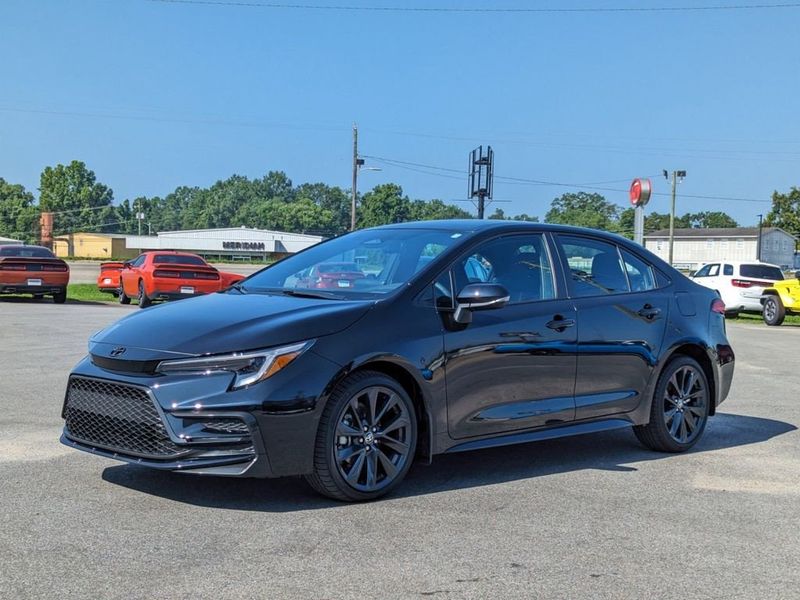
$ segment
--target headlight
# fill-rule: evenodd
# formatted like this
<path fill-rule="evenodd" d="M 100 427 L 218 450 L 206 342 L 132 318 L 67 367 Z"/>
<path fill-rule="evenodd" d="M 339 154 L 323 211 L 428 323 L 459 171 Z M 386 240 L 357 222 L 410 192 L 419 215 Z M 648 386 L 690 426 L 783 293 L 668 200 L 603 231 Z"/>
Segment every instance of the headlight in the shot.
<path fill-rule="evenodd" d="M 220 372 L 230 372 L 236 375 L 231 390 L 243 388 L 268 378 L 287 366 L 310 346 L 312 342 L 304 342 L 281 347 L 248 352 L 188 359 L 169 360 L 160 362 L 156 370 L 163 374 L 200 374 L 204 375 Z"/>

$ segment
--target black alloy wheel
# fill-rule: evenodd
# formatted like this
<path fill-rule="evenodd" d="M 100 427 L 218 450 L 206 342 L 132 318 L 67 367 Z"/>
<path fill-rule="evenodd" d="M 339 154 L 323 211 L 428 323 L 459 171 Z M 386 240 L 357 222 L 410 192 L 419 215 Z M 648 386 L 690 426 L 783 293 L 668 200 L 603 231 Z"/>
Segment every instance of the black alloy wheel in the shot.
<path fill-rule="evenodd" d="M 140 280 L 138 286 L 138 302 L 139 308 L 146 308 L 150 306 L 152 302 L 150 298 L 147 296 L 144 285 L 143 280 Z"/>
<path fill-rule="evenodd" d="M 780 298 L 774 295 L 771 295 L 766 297 L 762 316 L 765 323 L 770 326 L 778 326 L 782 324 L 785 318 L 785 309 Z"/>
<path fill-rule="evenodd" d="M 321 419 L 315 450 L 315 472 L 306 479 L 319 492 L 337 500 L 356 501 L 372 500 L 387 493 L 403 479 L 412 463 L 416 447 L 417 423 L 413 404 L 404 389 L 394 380 L 378 372 L 363 371 L 353 374 L 337 386 L 331 396 Z"/>
<path fill-rule="evenodd" d="M 702 436 L 708 419 L 711 398 L 707 379 L 703 370 L 695 360 L 686 356 L 681 356 L 666 366 L 657 383 L 651 408 L 650 424 L 634 427 L 634 431 L 641 442 L 651 449 L 666 452 L 682 452 L 692 447 Z"/>

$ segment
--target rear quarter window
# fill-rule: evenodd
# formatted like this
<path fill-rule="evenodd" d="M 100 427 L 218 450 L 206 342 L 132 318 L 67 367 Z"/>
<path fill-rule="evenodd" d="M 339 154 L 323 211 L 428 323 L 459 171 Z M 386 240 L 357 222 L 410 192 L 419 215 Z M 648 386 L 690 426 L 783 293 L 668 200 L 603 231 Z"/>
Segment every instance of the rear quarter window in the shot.
<path fill-rule="evenodd" d="M 783 280 L 784 278 L 782 271 L 777 267 L 768 265 L 756 264 L 742 264 L 740 267 L 740 276 L 743 277 L 756 279 L 777 280 Z"/>

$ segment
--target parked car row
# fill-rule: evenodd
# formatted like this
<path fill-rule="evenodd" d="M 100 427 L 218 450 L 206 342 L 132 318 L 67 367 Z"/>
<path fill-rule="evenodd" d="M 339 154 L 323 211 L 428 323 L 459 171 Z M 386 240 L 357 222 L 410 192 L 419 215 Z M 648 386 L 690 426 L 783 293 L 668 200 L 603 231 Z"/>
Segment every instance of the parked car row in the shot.
<path fill-rule="evenodd" d="M 784 321 L 786 314 L 800 313 L 800 273 L 796 273 L 796 279 L 785 280 L 783 270 L 776 265 L 754 261 L 747 262 L 727 261 L 720 261 L 705 264 L 689 277 L 697 283 L 717 292 L 725 304 L 727 316 L 735 316 L 742 312 L 762 314 L 764 322 L 768 325 L 779 325 Z"/>
<path fill-rule="evenodd" d="M 243 279 L 243 275 L 223 272 L 210 265 L 200 256 L 189 253 L 173 251 L 149 251 L 141 254 L 133 260 L 122 262 L 106 262 L 101 264 L 97 284 L 100 291 L 111 293 L 118 297 L 120 303 L 129 304 L 133 298 L 137 299 L 140 308 L 145 308 L 155 301 L 180 299 L 220 291 Z"/>

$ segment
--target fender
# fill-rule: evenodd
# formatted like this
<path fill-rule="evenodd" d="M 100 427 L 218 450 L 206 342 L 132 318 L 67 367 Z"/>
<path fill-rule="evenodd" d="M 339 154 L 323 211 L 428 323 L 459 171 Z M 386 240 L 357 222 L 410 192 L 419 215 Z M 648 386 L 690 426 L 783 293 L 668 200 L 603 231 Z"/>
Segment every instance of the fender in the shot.
<path fill-rule="evenodd" d="M 431 396 L 430 381 L 433 375 L 426 377 L 423 373 L 426 369 L 420 369 L 404 357 L 393 353 L 383 352 L 375 352 L 359 356 L 342 367 L 334 376 L 328 384 L 319 398 L 318 404 L 320 412 L 324 409 L 334 388 L 352 372 L 373 367 L 377 370 L 395 378 L 402 373 L 400 378 L 407 380 L 398 382 L 407 387 L 408 382 L 413 382 L 422 410 L 422 418 L 426 426 L 427 433 L 426 438 L 418 451 L 429 465 L 432 459 L 434 444 L 434 425 L 431 408 L 433 400 Z"/>
<path fill-rule="evenodd" d="M 712 366 L 711 370 L 712 380 L 710 383 L 714 386 L 714 401 L 710 408 L 710 415 L 714 415 L 716 406 L 718 403 L 717 399 L 719 387 L 719 375 L 716 365 L 718 361 L 717 352 L 706 344 L 698 337 L 687 336 L 673 341 L 669 346 L 667 350 L 663 352 L 659 361 L 655 365 L 646 389 L 646 397 L 651 399 L 656 385 L 666 365 L 670 362 L 677 352 L 679 348 L 687 346 L 692 346 L 705 355 L 708 359 Z M 648 417 L 644 423 L 649 422 L 649 416 L 650 406 L 648 403 Z"/>

